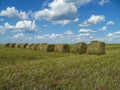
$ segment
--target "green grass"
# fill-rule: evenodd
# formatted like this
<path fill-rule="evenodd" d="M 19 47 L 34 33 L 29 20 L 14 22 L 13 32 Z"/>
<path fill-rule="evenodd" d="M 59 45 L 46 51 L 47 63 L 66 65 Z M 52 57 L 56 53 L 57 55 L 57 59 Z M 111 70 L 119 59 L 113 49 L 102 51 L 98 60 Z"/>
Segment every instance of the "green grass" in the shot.
<path fill-rule="evenodd" d="M 47 52 L 49 53 L 43 52 L 45 53 L 38 51 L 21 49 L 13 48 L 6 48 L 2 46 L 0 46 L 0 90 L 120 90 L 120 45 L 118 44 L 116 44 L 111 45 L 107 45 L 106 48 L 106 55 L 103 55 L 99 56 L 83 54 L 83 55 L 68 53 L 63 53 Z"/>

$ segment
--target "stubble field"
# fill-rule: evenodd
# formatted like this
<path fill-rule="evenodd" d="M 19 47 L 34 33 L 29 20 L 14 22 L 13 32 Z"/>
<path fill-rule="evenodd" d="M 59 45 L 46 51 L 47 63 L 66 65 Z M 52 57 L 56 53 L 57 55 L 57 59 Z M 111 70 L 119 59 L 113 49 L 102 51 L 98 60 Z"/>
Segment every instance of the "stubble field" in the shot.
<path fill-rule="evenodd" d="M 78 54 L 66 53 L 46 52 L 42 52 L 33 50 L 29 50 L 17 48 L 8 48 L 1 45 L 0 46 L 0 90 L 120 90 L 120 44 L 108 44 L 110 45 L 106 45 L 106 54 L 101 56 L 82 54 L 83 55 Z"/>

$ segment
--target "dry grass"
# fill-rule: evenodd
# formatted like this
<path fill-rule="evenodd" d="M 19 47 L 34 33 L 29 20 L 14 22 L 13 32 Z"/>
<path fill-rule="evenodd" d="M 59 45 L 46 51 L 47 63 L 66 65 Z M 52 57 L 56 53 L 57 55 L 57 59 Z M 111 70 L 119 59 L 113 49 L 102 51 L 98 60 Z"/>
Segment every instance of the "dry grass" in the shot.
<path fill-rule="evenodd" d="M 116 45 L 112 44 L 114 45 L 106 45 L 106 53 L 107 54 L 98 56 L 94 55 L 82 54 L 82 55 L 70 53 L 47 52 L 42 52 L 40 51 L 11 48 L 7 48 L 3 46 L 0 46 L 0 90 L 119 90 L 120 88 L 120 55 L 119 57 L 120 51 L 120 45 Z"/>

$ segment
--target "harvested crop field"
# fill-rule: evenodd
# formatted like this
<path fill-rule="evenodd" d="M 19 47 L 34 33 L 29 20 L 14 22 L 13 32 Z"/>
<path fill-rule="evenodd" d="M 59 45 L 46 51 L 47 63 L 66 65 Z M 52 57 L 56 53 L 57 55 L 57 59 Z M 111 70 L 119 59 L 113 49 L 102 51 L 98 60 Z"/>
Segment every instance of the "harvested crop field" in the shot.
<path fill-rule="evenodd" d="M 119 90 L 120 88 L 120 44 L 108 44 L 110 45 L 106 45 L 106 50 L 105 55 L 101 55 L 99 56 L 95 55 L 81 54 L 66 53 L 54 52 L 42 52 L 38 50 L 15 48 L 4 47 L 2 44 L 0 47 L 0 90 Z"/>

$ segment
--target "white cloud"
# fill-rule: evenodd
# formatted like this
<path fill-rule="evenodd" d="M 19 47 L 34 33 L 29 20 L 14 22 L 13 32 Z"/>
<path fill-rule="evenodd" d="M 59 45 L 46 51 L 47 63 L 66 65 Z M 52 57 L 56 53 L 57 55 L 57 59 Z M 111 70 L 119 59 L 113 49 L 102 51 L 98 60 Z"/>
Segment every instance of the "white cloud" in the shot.
<path fill-rule="evenodd" d="M 74 33 L 71 31 L 67 31 L 63 33 L 67 35 L 72 35 Z"/>
<path fill-rule="evenodd" d="M 0 34 L 4 34 L 6 31 L 1 25 L 0 28 Z"/>
<path fill-rule="evenodd" d="M 63 36 L 61 35 L 63 34 L 57 34 L 51 33 L 53 34 L 49 34 L 43 35 L 46 37 L 51 39 L 55 39 Z"/>
<path fill-rule="evenodd" d="M 109 2 L 109 0 L 101 0 L 99 3 L 99 5 L 103 6 L 105 4 Z"/>
<path fill-rule="evenodd" d="M 23 38 L 24 36 L 24 34 L 23 33 L 19 33 L 13 36 L 15 37 L 12 38 Z"/>
<path fill-rule="evenodd" d="M 91 17 L 87 20 L 86 20 L 82 23 L 78 25 L 81 27 L 85 27 L 99 23 L 105 21 L 105 16 L 103 15 L 91 15 Z"/>
<path fill-rule="evenodd" d="M 25 21 L 19 21 L 17 22 L 15 27 L 17 28 L 24 29 L 29 29 L 31 31 L 32 30 L 33 31 L 35 29 L 36 25 L 35 26 L 35 21 L 33 21 L 27 20 L 29 21 L 23 20 Z"/>
<path fill-rule="evenodd" d="M 115 32 L 111 33 L 110 33 L 106 36 L 112 39 L 113 38 L 119 38 L 120 36 L 120 31 Z"/>
<path fill-rule="evenodd" d="M 103 31 L 107 30 L 108 26 L 116 24 L 112 21 L 108 21 L 106 25 L 99 29 L 99 31 Z"/>
<path fill-rule="evenodd" d="M 107 25 L 112 25 L 116 24 L 112 21 L 109 21 L 108 23 L 107 21 Z"/>
<path fill-rule="evenodd" d="M 91 36 L 90 35 L 90 33 L 80 33 L 82 34 L 78 34 L 77 36 L 82 38 L 87 37 Z"/>
<path fill-rule="evenodd" d="M 10 24 L 6 22 L 3 27 L 2 25 L 1 27 L 2 29 L 7 30 L 13 30 L 15 32 L 35 32 L 37 28 L 37 27 L 34 20 L 33 21 L 27 20 L 22 20 L 24 21 L 19 21 L 14 25 L 10 25 Z"/>
<path fill-rule="evenodd" d="M 99 31 L 103 31 L 107 30 L 107 26 L 103 26 L 103 27 L 99 29 Z"/>
<path fill-rule="evenodd" d="M 90 29 L 85 29 L 83 28 L 78 31 L 81 33 L 91 33 L 96 32 L 94 30 Z"/>
<path fill-rule="evenodd" d="M 77 12 L 79 7 L 91 2 L 93 0 L 53 0 L 53 2 L 52 2 L 48 5 L 49 9 L 40 10 L 34 13 L 34 18 L 37 20 L 46 20 L 51 22 L 55 24 L 60 24 L 64 25 L 72 22 L 77 22 L 78 20 L 78 14 Z"/>
<path fill-rule="evenodd" d="M 61 34 L 57 34 L 53 33 L 51 34 L 44 34 L 35 36 L 34 38 L 37 39 L 45 40 L 46 38 L 46 40 L 51 39 L 61 38 L 63 35 Z"/>
<path fill-rule="evenodd" d="M 23 20 L 24 20 L 28 19 L 28 15 L 25 13 L 27 12 L 19 11 L 16 9 L 14 8 L 16 7 L 7 7 L 6 10 L 2 10 L 0 13 L 0 16 L 5 16 L 11 18 L 17 18 Z"/>
<path fill-rule="evenodd" d="M 45 8 L 43 7 L 48 6 L 49 2 L 49 0 L 47 0 L 43 3 L 42 8 Z"/>

